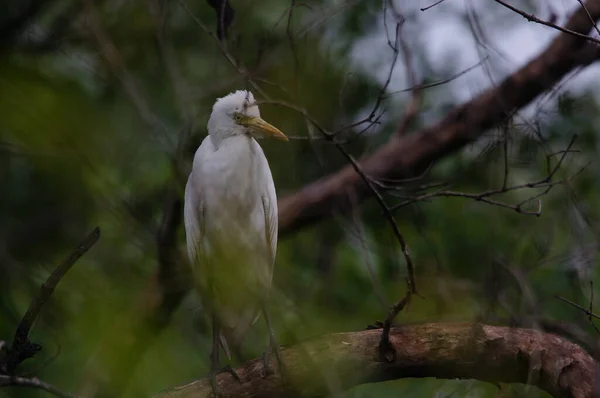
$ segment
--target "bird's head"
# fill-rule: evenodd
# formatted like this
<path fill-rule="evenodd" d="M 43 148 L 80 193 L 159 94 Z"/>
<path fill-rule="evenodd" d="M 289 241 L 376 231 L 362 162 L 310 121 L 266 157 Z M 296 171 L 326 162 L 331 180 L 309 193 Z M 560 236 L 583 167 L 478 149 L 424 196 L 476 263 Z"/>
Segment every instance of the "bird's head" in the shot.
<path fill-rule="evenodd" d="M 239 90 L 216 100 L 208 124 L 208 133 L 215 138 L 220 139 L 236 135 L 247 134 L 257 138 L 271 137 L 287 141 L 288 139 L 281 131 L 265 121 L 260 116 L 260 112 L 253 95 L 250 91 Z"/>

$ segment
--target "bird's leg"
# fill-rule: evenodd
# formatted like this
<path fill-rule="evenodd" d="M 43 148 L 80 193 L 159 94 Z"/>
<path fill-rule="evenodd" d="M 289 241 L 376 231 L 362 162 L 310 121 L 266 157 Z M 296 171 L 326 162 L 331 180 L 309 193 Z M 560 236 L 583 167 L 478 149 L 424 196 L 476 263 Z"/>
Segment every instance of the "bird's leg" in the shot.
<path fill-rule="evenodd" d="M 240 377 L 230 364 L 228 364 L 221 368 L 219 368 L 219 354 L 220 346 L 221 342 L 220 327 L 217 320 L 213 316 L 213 343 L 212 352 L 210 356 L 211 362 L 211 370 L 210 375 L 211 385 L 213 388 L 213 392 L 217 398 L 216 387 L 216 375 L 226 372 L 230 373 L 234 379 L 240 383 L 243 383 Z"/>
<path fill-rule="evenodd" d="M 212 389 L 215 398 L 218 398 L 216 379 L 216 375 L 220 372 L 218 372 L 219 363 L 220 333 L 218 321 L 214 315 L 212 318 L 212 328 L 213 340 L 212 351 L 210 356 L 211 364 L 211 368 L 209 376 Z"/>
<path fill-rule="evenodd" d="M 242 382 L 241 378 L 240 377 L 230 364 L 229 364 L 227 365 L 226 365 L 217 372 L 216 374 L 227 372 L 232 375 L 232 376 L 235 380 L 241 384 Z"/>
<path fill-rule="evenodd" d="M 269 344 L 270 348 L 269 351 L 265 352 L 263 356 L 263 360 L 264 372 L 263 377 L 273 373 L 270 369 L 269 362 L 270 352 L 274 352 L 277 359 L 282 381 L 284 384 L 286 379 L 285 374 L 285 368 L 281 358 L 280 348 L 275 335 L 266 306 L 263 306 L 262 311 L 266 321 L 268 329 L 269 335 Z"/>

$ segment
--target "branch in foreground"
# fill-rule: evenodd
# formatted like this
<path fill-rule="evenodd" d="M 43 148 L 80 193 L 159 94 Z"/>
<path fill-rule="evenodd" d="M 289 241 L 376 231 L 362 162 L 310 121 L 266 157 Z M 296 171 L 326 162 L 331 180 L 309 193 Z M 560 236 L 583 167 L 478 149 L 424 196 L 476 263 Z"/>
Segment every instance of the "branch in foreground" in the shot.
<path fill-rule="evenodd" d="M 398 355 L 393 363 L 381 362 L 378 356 L 379 330 L 368 330 L 359 332 L 330 334 L 292 347 L 282 349 L 281 354 L 286 365 L 288 385 L 283 389 L 277 367 L 272 368 L 274 374 L 261 379 L 262 359 L 257 359 L 250 361 L 235 369 L 243 382 L 239 383 L 227 372 L 217 376 L 218 390 L 225 396 L 243 397 L 308 396 L 329 396 L 328 385 L 335 384 L 345 389 L 362 384 L 409 377 L 466 378 L 492 382 L 525 383 L 535 385 L 556 397 L 587 398 L 594 396 L 599 378 L 594 360 L 580 347 L 560 337 L 534 330 L 462 323 L 449 324 L 428 324 L 398 327 L 391 330 L 390 339 Z M 212 394 L 208 379 L 201 379 L 158 395 L 154 398 L 208 397 Z M 331 377 L 327 379 L 323 371 L 324 367 Z"/>
<path fill-rule="evenodd" d="M 58 284 L 79 258 L 81 258 L 98 240 L 100 236 L 100 230 L 97 226 L 84 240 L 80 242 L 74 250 L 50 275 L 41 287 L 39 295 L 32 301 L 27 311 L 18 326 L 11 346 L 5 364 L 0 363 L 0 372 L 12 374 L 17 366 L 26 359 L 31 357 L 42 348 L 38 345 L 29 341 L 29 332 L 35 320 L 39 314 L 43 306 L 50 297 Z"/>
<path fill-rule="evenodd" d="M 11 386 L 20 387 L 24 387 L 43 390 L 49 393 L 59 397 L 66 398 L 70 398 L 73 396 L 71 394 L 64 392 L 53 386 L 36 378 L 28 378 L 16 376 L 0 375 L 0 387 L 6 387 Z"/>
<path fill-rule="evenodd" d="M 505 79 L 498 85 L 489 89 L 469 102 L 457 107 L 438 123 L 406 136 L 394 135 L 387 144 L 370 156 L 361 159 L 360 164 L 365 174 L 376 179 L 399 179 L 413 176 L 433 162 L 453 153 L 482 136 L 486 130 L 502 123 L 508 116 L 529 103 L 540 94 L 550 89 L 567 74 L 577 68 L 591 63 L 600 57 L 599 47 L 571 33 L 560 33 L 540 55 Z M 279 203 L 279 222 L 280 234 L 284 234 L 325 217 L 344 202 L 347 190 L 356 190 L 357 198 L 362 200 L 368 193 L 367 187 L 350 164 L 337 172 L 307 185 L 297 192 L 281 199 Z M 570 31 L 586 34 L 592 29 L 590 18 L 597 20 L 600 16 L 600 1 L 589 1 L 575 11 L 565 26 Z"/>

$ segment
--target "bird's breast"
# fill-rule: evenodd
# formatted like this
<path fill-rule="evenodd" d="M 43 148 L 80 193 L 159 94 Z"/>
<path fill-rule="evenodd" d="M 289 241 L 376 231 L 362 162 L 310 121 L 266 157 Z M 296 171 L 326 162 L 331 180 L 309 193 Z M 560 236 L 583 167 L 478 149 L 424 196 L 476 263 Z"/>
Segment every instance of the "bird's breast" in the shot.
<path fill-rule="evenodd" d="M 265 188 L 271 178 L 270 174 L 266 175 L 262 169 L 260 156 L 264 156 L 261 150 L 257 151 L 251 146 L 252 142 L 244 137 L 244 141 L 240 140 L 233 148 L 228 147 L 222 148 L 215 152 L 210 171 L 204 178 L 205 183 L 204 190 L 206 229 L 206 238 L 215 244 L 224 245 L 231 248 L 236 247 L 254 247 L 258 244 L 265 244 L 265 220 L 262 197 L 267 193 Z"/>

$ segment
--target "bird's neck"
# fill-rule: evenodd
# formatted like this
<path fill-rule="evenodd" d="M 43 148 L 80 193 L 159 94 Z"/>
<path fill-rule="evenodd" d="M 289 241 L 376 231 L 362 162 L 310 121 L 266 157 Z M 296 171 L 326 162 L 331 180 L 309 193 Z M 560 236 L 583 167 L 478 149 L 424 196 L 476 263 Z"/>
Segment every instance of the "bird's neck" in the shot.
<path fill-rule="evenodd" d="M 224 141 L 234 140 L 247 140 L 252 138 L 242 132 L 236 131 L 232 129 L 222 129 L 209 134 L 211 141 L 214 147 L 218 150 L 221 145 L 222 145 Z"/>

